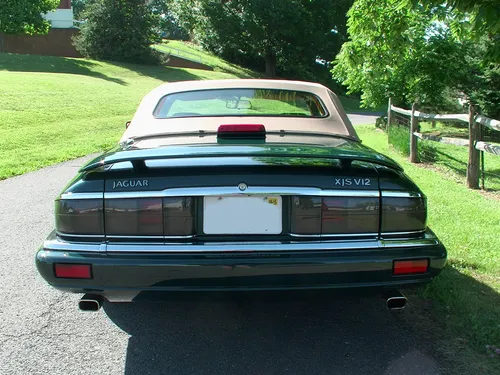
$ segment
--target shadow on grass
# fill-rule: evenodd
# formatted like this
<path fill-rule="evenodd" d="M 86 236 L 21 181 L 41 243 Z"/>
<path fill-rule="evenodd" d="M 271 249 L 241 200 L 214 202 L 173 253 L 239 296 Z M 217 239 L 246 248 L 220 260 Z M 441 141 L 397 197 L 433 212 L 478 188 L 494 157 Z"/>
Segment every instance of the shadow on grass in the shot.
<path fill-rule="evenodd" d="M 147 65 L 123 63 L 115 62 L 111 62 L 113 65 L 128 69 L 142 76 L 153 78 L 164 82 L 168 82 L 189 81 L 194 80 L 205 79 L 203 74 L 198 75 L 193 73 L 193 69 L 195 71 L 197 70 L 191 68 L 189 73 L 185 68 L 180 68 L 157 65 Z M 205 72 L 204 70 L 199 72 Z"/>
<path fill-rule="evenodd" d="M 98 64 L 92 61 L 84 59 L 47 56 L 0 53 L 0 70 L 28 72 L 64 73 L 69 74 L 84 75 L 105 80 L 122 85 L 127 85 L 126 81 L 122 79 L 110 76 L 95 70 Z M 140 75 L 170 82 L 201 79 L 204 76 L 199 76 L 182 69 L 151 65 L 129 64 L 125 63 L 109 62 L 115 66 L 124 68 L 135 72 Z"/>
<path fill-rule="evenodd" d="M 0 70 L 24 72 L 62 73 L 84 75 L 102 79 L 123 85 L 127 85 L 125 81 L 121 79 L 110 77 L 102 73 L 92 70 L 97 64 L 91 61 L 83 59 L 49 56 L 0 53 Z"/>
<path fill-rule="evenodd" d="M 450 374 L 487 374 L 500 373 L 500 355 L 495 355 L 490 359 L 491 352 L 486 351 L 486 345 L 494 345 L 500 348 L 500 293 L 480 280 L 494 283 L 495 276 L 489 276 L 484 274 L 481 266 L 469 261 L 451 259 L 438 278 L 431 283 L 418 290 L 418 295 L 422 298 L 412 298 L 407 294 L 414 303 L 405 313 L 405 318 L 414 323 L 418 329 L 437 344 L 436 350 L 445 356 L 443 364 L 448 368 Z M 476 277 L 468 276 L 475 273 Z"/>
<path fill-rule="evenodd" d="M 264 292 L 228 294 L 209 293 L 189 294 L 178 294 L 161 303 L 104 304 L 104 309 L 109 318 L 119 327 L 131 335 L 128 343 L 125 374 L 148 373 L 197 374 L 203 373 L 226 374 L 271 374 L 284 373 L 309 374 L 386 374 L 404 373 L 433 374 L 439 373 L 428 341 L 420 337 L 403 320 L 400 315 L 387 311 L 382 300 L 373 297 L 343 296 L 325 291 L 303 292 Z"/>

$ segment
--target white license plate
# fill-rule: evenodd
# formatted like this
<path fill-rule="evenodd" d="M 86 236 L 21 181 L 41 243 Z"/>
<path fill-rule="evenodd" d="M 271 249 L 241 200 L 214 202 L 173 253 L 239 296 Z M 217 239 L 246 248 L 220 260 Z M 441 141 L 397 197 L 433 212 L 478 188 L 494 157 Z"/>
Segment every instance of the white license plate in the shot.
<path fill-rule="evenodd" d="M 281 196 L 215 196 L 213 197 L 204 197 L 203 224 L 203 230 L 205 234 L 280 234 L 282 231 L 282 201 Z"/>

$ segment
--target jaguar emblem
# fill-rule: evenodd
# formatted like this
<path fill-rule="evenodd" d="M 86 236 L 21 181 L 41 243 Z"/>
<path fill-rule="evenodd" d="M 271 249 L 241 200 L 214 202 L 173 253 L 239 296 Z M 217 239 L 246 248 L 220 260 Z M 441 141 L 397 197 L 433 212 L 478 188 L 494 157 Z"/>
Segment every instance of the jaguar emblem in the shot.
<path fill-rule="evenodd" d="M 113 189 L 120 188 L 124 188 L 143 187 L 148 187 L 149 185 L 149 180 L 124 180 L 122 181 L 113 181 Z"/>

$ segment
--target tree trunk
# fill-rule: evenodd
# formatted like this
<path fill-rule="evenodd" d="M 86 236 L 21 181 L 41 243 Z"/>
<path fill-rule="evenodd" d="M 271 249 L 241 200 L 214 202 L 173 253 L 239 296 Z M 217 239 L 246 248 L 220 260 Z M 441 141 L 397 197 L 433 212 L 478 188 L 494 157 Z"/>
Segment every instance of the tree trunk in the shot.
<path fill-rule="evenodd" d="M 270 78 L 276 77 L 276 56 L 274 52 L 272 51 L 268 51 L 265 56 L 265 72 L 267 77 L 272 77 Z"/>

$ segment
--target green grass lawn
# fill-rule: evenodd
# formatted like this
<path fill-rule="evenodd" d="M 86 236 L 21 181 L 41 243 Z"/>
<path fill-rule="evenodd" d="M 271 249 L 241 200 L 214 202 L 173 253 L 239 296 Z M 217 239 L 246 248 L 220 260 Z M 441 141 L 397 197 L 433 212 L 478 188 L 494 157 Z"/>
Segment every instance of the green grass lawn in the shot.
<path fill-rule="evenodd" d="M 199 62 L 212 67 L 216 71 L 232 74 L 240 78 L 258 78 L 263 76 L 253 71 L 228 62 L 204 50 L 199 46 L 193 43 L 174 40 L 165 40 L 161 43 L 153 47 L 162 52 L 172 53 L 173 55 Z"/>
<path fill-rule="evenodd" d="M 468 159 L 468 147 L 441 143 L 432 141 L 425 141 L 418 139 L 419 158 L 422 163 L 428 163 L 448 177 L 465 184 Z M 484 153 L 484 182 L 485 190 L 492 192 L 500 197 L 500 156 L 489 153 Z M 468 139 L 468 125 L 464 123 L 464 125 L 454 126 L 438 123 L 435 128 L 432 128 L 430 123 L 420 123 L 422 133 L 432 133 L 438 136 Z M 409 128 L 401 126 L 397 127 L 393 126 L 390 131 L 391 135 L 391 143 L 400 151 L 407 155 L 409 154 Z"/>
<path fill-rule="evenodd" d="M 125 122 L 132 117 L 141 99 L 148 91 L 162 83 L 185 80 L 255 77 L 253 72 L 231 64 L 204 52 L 194 45 L 176 41 L 171 41 L 177 48 L 185 47 L 204 55 L 207 63 L 213 64 L 215 71 L 113 63 L 108 63 L 84 59 L 0 53 L 0 143 L 0 180 L 59 162 L 107 149 L 116 143 L 123 131 Z M 349 99 L 347 103 L 349 109 L 359 109 L 359 103 Z"/>
<path fill-rule="evenodd" d="M 227 73 L 199 70 L 125 64 L 114 64 L 82 59 L 56 57 L 21 55 L 0 53 L 0 179 L 18 175 L 47 165 L 74 158 L 109 148 L 116 143 L 124 130 L 124 124 L 134 113 L 142 97 L 149 91 L 162 83 L 182 80 L 235 78 L 235 76 Z"/>
<path fill-rule="evenodd" d="M 500 348 L 500 200 L 483 196 L 480 192 L 467 189 L 463 182 L 459 182 L 446 174 L 407 162 L 407 158 L 387 145 L 387 135 L 373 126 L 365 126 L 355 128 L 365 144 L 392 157 L 403 165 L 407 174 L 420 186 L 428 198 L 429 216 L 429 224 L 448 249 L 449 263 L 438 279 L 418 291 L 420 302 L 427 301 L 432 304 L 432 315 L 421 321 L 423 327 L 431 330 L 434 326 L 432 319 L 437 316 L 438 325 L 443 327 L 444 337 L 437 337 L 441 351 L 453 359 L 451 373 L 456 374 L 487 374 L 500 373 L 500 357 L 490 358 L 486 355 L 485 345 L 495 345 Z M 419 314 L 418 318 L 422 320 L 423 314 Z M 486 371 L 479 371 L 480 367 Z"/>

